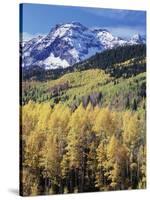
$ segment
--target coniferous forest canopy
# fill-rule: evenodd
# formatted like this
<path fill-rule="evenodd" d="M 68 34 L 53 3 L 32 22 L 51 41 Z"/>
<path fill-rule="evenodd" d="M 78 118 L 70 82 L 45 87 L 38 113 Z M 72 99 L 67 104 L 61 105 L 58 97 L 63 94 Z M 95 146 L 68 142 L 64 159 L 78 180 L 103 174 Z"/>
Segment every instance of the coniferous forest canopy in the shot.
<path fill-rule="evenodd" d="M 20 145 L 21 157 L 20 168 L 21 182 L 20 187 L 22 195 L 55 194 L 117 190 L 142 189 L 146 188 L 146 46 L 142 44 L 129 46 L 119 47 L 99 53 L 86 60 L 76 64 L 72 67 L 64 69 L 46 70 L 36 66 L 32 66 L 32 69 L 22 69 L 21 96 L 20 102 L 21 110 L 21 122 Z"/>

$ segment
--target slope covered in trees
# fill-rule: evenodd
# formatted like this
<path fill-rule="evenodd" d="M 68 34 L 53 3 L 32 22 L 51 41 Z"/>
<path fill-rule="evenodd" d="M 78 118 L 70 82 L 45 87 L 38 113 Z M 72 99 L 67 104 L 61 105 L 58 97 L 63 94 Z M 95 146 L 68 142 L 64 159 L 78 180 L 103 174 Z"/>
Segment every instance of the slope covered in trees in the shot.
<path fill-rule="evenodd" d="M 79 192 L 103 191 L 146 188 L 146 85 L 146 58 L 145 45 L 135 45 L 127 47 L 121 47 L 98 54 L 85 61 L 65 70 L 58 69 L 57 73 L 53 71 L 38 71 L 25 73 L 24 78 L 21 84 L 21 130 L 21 160 L 20 164 L 21 170 L 21 194 L 25 196 L 29 195 L 46 194 L 55 194 Z"/>
<path fill-rule="evenodd" d="M 80 72 L 76 72 L 67 74 L 56 80 L 43 82 L 29 81 L 23 82 L 22 87 L 22 103 L 23 105 L 27 103 L 31 100 L 37 102 L 49 102 L 52 106 L 60 102 L 64 103 L 70 107 L 75 108 L 82 102 L 85 106 L 90 102 L 93 106 L 97 105 L 102 106 L 109 106 L 113 108 L 122 110 L 128 108 L 133 108 L 133 102 L 136 102 L 137 107 L 143 107 L 145 102 L 146 94 L 146 77 L 145 72 L 129 78 L 120 78 L 116 79 L 103 71 L 98 69 L 94 69 L 92 70 L 88 70 Z"/>
<path fill-rule="evenodd" d="M 146 164 L 145 127 L 145 116 L 143 112 L 132 112 L 129 110 L 122 112 L 112 111 L 107 108 L 94 107 L 89 104 L 86 109 L 81 105 L 73 112 L 66 106 L 62 104 L 58 104 L 53 108 L 49 107 L 49 103 L 35 103 L 31 102 L 23 107 L 22 111 L 23 117 L 21 126 L 23 130 L 22 135 L 23 156 L 22 173 L 21 171 L 22 183 L 22 188 L 23 195 L 48 194 L 63 193 L 99 191 L 117 190 L 130 189 L 145 188 L 146 184 L 146 176 L 145 172 Z"/>

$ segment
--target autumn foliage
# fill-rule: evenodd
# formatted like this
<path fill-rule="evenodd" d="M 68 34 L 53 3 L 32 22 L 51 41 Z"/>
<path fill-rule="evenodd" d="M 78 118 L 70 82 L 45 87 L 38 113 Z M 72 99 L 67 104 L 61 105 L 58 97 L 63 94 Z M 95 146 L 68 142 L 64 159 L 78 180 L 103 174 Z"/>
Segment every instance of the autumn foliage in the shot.
<path fill-rule="evenodd" d="M 127 110 L 125 111 L 116 111 L 112 110 L 107 107 L 94 107 L 89 104 L 86 108 L 81 104 L 77 109 L 73 111 L 67 106 L 60 103 L 52 107 L 47 103 L 35 103 L 31 101 L 21 108 L 22 115 L 21 126 L 21 152 L 22 156 L 21 169 L 21 189 L 22 195 L 53 194 L 100 191 L 118 190 L 144 188 L 146 187 L 146 161 L 145 114 L 141 112 Z"/>

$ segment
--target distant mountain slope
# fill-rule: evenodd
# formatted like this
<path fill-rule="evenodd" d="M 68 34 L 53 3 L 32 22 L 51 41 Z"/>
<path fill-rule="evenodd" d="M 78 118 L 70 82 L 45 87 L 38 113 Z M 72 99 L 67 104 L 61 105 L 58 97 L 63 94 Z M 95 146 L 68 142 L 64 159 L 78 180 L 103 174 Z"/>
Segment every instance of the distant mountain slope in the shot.
<path fill-rule="evenodd" d="M 101 52 L 107 49 L 111 49 L 118 46 L 121 46 L 145 43 L 145 40 L 138 34 L 132 37 L 129 41 L 121 38 L 113 36 L 108 30 L 96 28 L 97 29 L 92 29 L 88 28 L 77 22 L 72 22 L 74 23 L 59 24 L 52 28 L 48 35 L 44 36 L 45 37 L 40 36 L 23 43 L 21 46 L 22 67 L 26 68 L 30 68 L 34 66 L 38 66 L 47 69 L 52 69 L 65 68 L 71 66 L 76 63 L 85 60 L 98 52 Z"/>
<path fill-rule="evenodd" d="M 22 78 L 25 80 L 31 79 L 34 80 L 41 80 L 54 79 L 58 78 L 64 74 L 76 71 L 81 71 L 89 69 L 97 68 L 102 69 L 107 73 L 108 73 L 112 74 L 110 75 L 116 77 L 127 76 L 131 76 L 136 73 L 137 74 L 146 70 L 146 45 L 142 44 L 140 45 L 124 46 L 118 47 L 108 50 L 106 50 L 93 56 L 86 60 L 78 63 L 70 67 L 66 68 L 62 68 L 46 70 L 43 68 L 36 65 L 31 68 L 23 68 L 22 71 Z"/>

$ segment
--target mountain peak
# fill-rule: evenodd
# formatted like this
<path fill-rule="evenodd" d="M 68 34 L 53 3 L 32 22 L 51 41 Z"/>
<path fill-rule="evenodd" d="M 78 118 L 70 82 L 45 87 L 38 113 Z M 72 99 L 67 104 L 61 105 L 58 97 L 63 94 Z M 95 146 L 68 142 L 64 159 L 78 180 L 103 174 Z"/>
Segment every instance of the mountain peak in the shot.
<path fill-rule="evenodd" d="M 32 67 L 34 65 L 49 69 L 62 67 L 63 68 L 70 66 L 76 63 L 86 59 L 92 56 L 98 52 L 101 52 L 107 49 L 111 49 L 115 47 L 120 46 L 136 44 L 143 43 L 144 40 L 142 38 L 139 34 L 134 35 L 130 41 L 114 36 L 113 36 L 111 32 L 106 29 L 101 28 L 97 27 L 98 28 L 91 29 L 81 24 L 80 22 L 73 21 L 71 22 L 56 24 L 51 30 L 48 35 L 43 37 L 39 36 L 27 42 L 23 45 L 22 58 L 23 62 L 22 66 L 28 67 Z"/>
<path fill-rule="evenodd" d="M 64 27 L 68 28 L 79 27 L 86 27 L 79 22 L 73 21 L 72 22 L 64 23 L 56 24 L 54 28 L 53 27 L 54 30 Z"/>
<path fill-rule="evenodd" d="M 137 33 L 133 35 L 131 39 L 136 40 L 141 40 L 142 38 L 140 34 L 138 33 Z"/>
<path fill-rule="evenodd" d="M 138 33 L 137 33 L 135 34 L 134 34 L 131 38 L 129 42 L 134 43 L 132 44 L 145 43 L 145 38 L 143 37 Z"/>
<path fill-rule="evenodd" d="M 74 32 L 83 32 L 89 29 L 80 23 L 78 22 L 74 22 L 74 21 L 72 22 L 57 24 L 51 29 L 48 35 L 49 40 L 50 39 L 54 38 L 53 39 L 57 37 L 57 38 L 61 38 L 68 35 L 68 36 L 73 34 L 71 33 Z"/>

